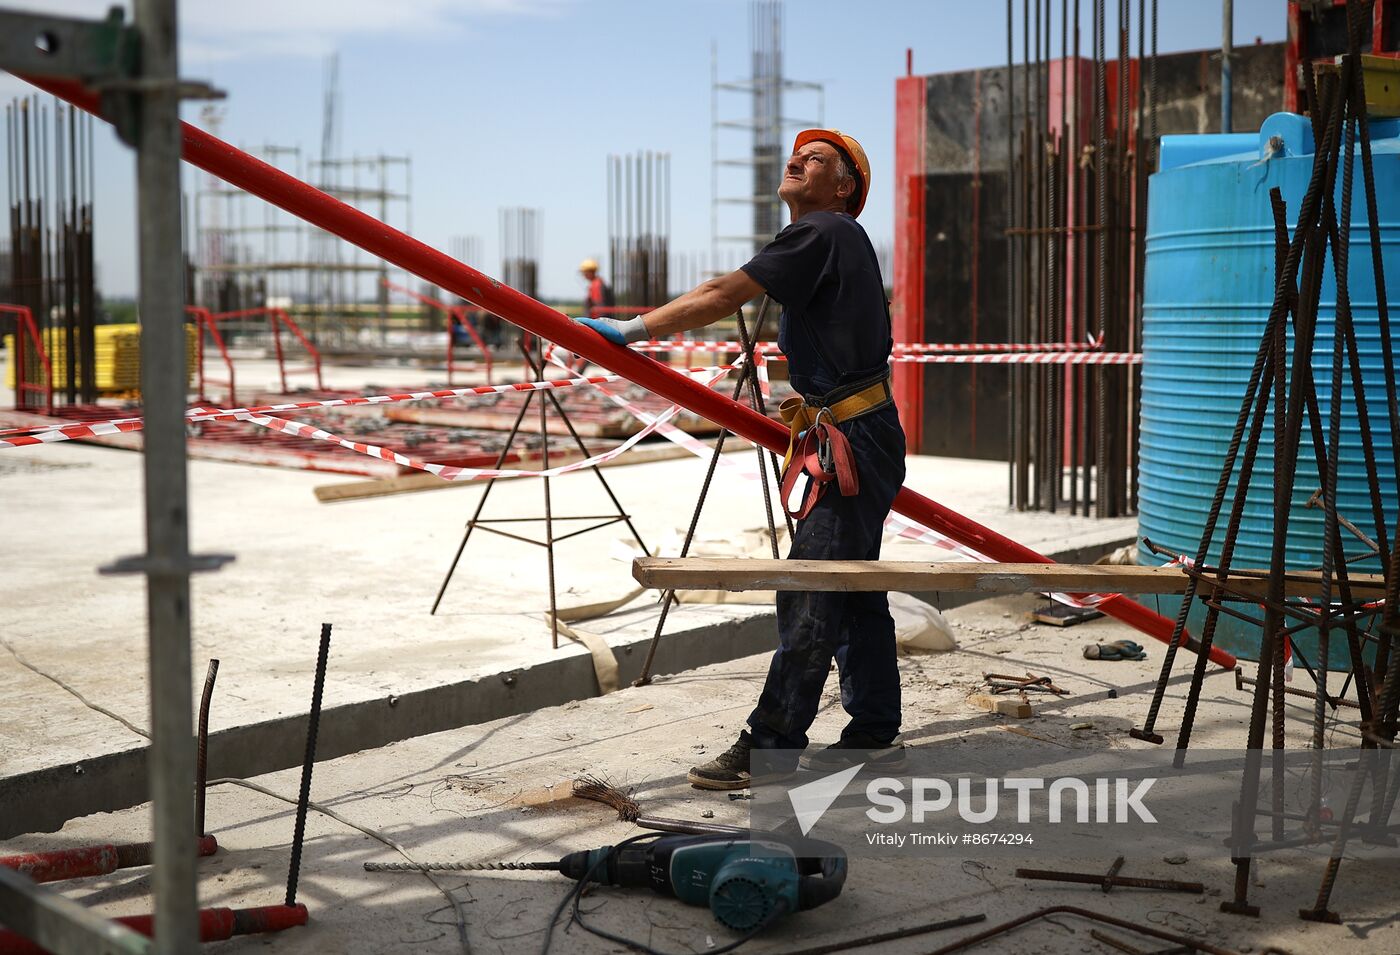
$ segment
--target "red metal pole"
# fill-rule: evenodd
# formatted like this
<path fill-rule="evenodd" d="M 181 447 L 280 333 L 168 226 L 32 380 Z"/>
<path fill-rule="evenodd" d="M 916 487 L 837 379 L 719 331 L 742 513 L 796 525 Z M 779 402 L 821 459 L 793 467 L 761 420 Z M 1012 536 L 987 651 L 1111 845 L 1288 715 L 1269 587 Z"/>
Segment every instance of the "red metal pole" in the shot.
<path fill-rule="evenodd" d="M 182 126 L 183 157 L 192 164 L 355 245 L 571 351 L 747 439 L 776 452 L 786 451 L 789 432 L 783 425 L 638 352 L 606 342 L 597 333 L 533 299 L 185 122 Z M 906 487 L 895 497 L 894 510 L 996 560 L 1008 562 L 1050 562 L 1048 558 Z M 1100 603 L 1096 608 L 1163 642 L 1171 642 L 1173 622 L 1118 594 Z M 98 97 L 73 80 L 21 76 L 35 86 L 101 117 Z M 1214 647 L 1209 658 L 1222 667 L 1234 668 L 1234 656 Z"/>
<path fill-rule="evenodd" d="M 278 905 L 241 909 L 216 908 L 202 909 L 199 913 L 200 941 L 205 942 L 226 940 L 235 936 L 273 932 L 307 924 L 308 912 L 305 906 L 299 903 L 292 906 Z M 44 955 L 47 951 L 15 932 L 0 929 L 0 955 Z M 112 920 L 144 935 L 153 938 L 153 915 L 138 915 L 120 917 Z"/>

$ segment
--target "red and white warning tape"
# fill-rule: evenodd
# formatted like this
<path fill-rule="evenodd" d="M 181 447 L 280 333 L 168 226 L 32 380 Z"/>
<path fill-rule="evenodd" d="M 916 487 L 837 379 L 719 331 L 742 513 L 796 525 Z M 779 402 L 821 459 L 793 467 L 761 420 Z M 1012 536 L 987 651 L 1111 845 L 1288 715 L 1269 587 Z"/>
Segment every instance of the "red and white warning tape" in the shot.
<path fill-rule="evenodd" d="M 1049 352 L 1020 354 L 1008 353 L 986 354 L 908 354 L 892 356 L 891 361 L 895 363 L 951 364 L 1046 364 L 1069 365 L 1138 365 L 1142 363 L 1142 355 L 1137 353 L 1081 352 Z"/>
<path fill-rule="evenodd" d="M 433 474 L 447 481 L 461 481 L 532 477 L 551 477 L 592 467 L 617 457 L 663 426 L 682 409 L 673 403 L 663 414 L 652 416 L 654 420 L 614 449 L 576 462 L 542 470 L 512 470 L 465 468 L 426 462 L 382 447 L 351 441 L 309 424 L 258 414 L 237 414 L 237 418 L 290 435 L 333 443 L 352 451 L 385 460 L 399 465 Z M 728 374 L 728 369 L 722 369 L 705 383 L 711 387 Z"/>
<path fill-rule="evenodd" d="M 611 383 L 623 380 L 615 374 L 477 387 L 350 397 L 229 409 L 192 409 L 184 414 L 188 422 L 247 420 L 249 415 L 277 413 L 296 410 L 375 404 L 546 390 Z M 143 417 L 132 417 L 85 423 L 55 424 L 0 432 L 0 450 L 75 439 L 139 431 L 143 426 Z M 691 373 L 702 374 L 719 371 L 727 372 L 733 365 L 692 369 Z"/>
<path fill-rule="evenodd" d="M 916 354 L 1025 353 L 1080 352 L 1092 352 L 1100 350 L 1100 344 L 1090 343 L 895 343 L 892 351 L 897 354 Z M 740 351 L 744 349 L 741 342 L 728 340 L 718 341 L 690 340 L 679 342 L 669 342 L 662 340 L 651 340 L 632 344 L 632 350 L 647 352 Z M 755 353 L 780 353 L 776 342 L 756 343 Z"/>

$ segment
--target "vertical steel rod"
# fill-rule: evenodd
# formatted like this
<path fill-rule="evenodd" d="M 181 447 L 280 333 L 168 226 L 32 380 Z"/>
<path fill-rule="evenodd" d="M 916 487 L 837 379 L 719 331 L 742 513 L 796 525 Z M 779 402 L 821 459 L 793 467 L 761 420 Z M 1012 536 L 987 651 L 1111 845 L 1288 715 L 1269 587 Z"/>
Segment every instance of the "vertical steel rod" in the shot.
<path fill-rule="evenodd" d="M 1233 38 L 1233 0 L 1222 0 L 1223 22 L 1221 56 L 1221 133 L 1232 133 L 1232 72 Z"/>
<path fill-rule="evenodd" d="M 206 834 L 205 821 L 207 779 L 207 753 L 209 716 L 213 692 L 219 666 L 218 658 L 209 661 L 199 712 L 196 763 L 195 832 L 198 837 Z"/>
<path fill-rule="evenodd" d="M 296 905 L 296 896 L 309 800 L 310 788 L 315 759 L 317 737 L 330 644 L 332 625 L 324 622 L 321 627 L 320 638 L 311 705 L 308 717 L 307 737 L 290 859 L 285 904 L 290 907 Z"/>

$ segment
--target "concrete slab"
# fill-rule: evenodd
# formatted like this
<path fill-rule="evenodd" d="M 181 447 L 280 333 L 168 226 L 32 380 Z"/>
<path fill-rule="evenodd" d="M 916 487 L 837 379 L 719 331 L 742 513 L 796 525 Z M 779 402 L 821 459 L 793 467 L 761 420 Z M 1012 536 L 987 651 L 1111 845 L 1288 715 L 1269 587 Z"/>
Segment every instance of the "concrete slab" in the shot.
<path fill-rule="evenodd" d="M 239 559 L 220 573 L 197 576 L 193 588 L 195 685 L 210 657 L 221 659 L 220 682 L 227 686 L 212 714 L 212 772 L 251 774 L 295 764 L 320 622 L 334 622 L 336 677 L 326 688 L 326 752 L 345 752 L 592 695 L 598 691 L 587 652 L 567 640 L 554 651 L 546 624 L 546 568 L 542 549 L 489 534 L 475 534 L 437 616 L 427 612 L 483 486 L 330 505 L 318 504 L 311 489 L 332 480 L 328 475 L 196 460 L 189 465 L 193 545 L 195 552 L 233 552 Z M 93 702 L 142 727 L 147 717 L 143 587 L 139 578 L 97 576 L 95 566 L 143 549 L 140 455 L 68 443 L 0 452 L 0 495 L 5 501 L 9 560 L 0 569 L 5 647 Z M 139 738 L 79 704 L 0 647 L 0 692 L 13 702 L 0 717 L 0 832 L 57 825 L 74 814 L 134 804 L 145 799 L 143 752 Z M 1133 523 L 1007 512 L 1004 464 L 911 457 L 909 484 L 1034 547 L 1057 554 L 1103 551 L 1132 537 Z M 754 653 L 772 645 L 771 606 L 684 606 L 671 613 L 657 670 L 669 672 Z M 703 476 L 704 462 L 688 459 L 610 469 L 605 474 L 650 547 L 685 527 Z M 608 556 L 627 529 L 618 525 L 561 543 L 557 568 L 561 607 L 617 599 L 633 589 L 627 562 Z M 699 532 L 720 539 L 763 523 L 760 497 L 752 484 L 720 471 Z M 636 672 L 657 618 L 655 601 L 644 596 L 620 613 L 585 626 L 617 649 L 624 680 Z M 610 505 L 595 477 L 585 471 L 550 482 L 556 516 L 606 514 Z M 528 517 L 544 514 L 539 481 L 504 481 L 493 490 L 484 516 Z M 946 552 L 899 539 L 887 549 L 891 558 L 934 559 Z M 374 381 L 379 369 L 337 369 L 343 380 Z M 394 387 L 422 385 L 406 367 Z M 68 786 L 78 762 L 85 766 L 80 788 Z"/>
<path fill-rule="evenodd" d="M 627 788 L 655 815 L 744 824 L 746 805 L 684 784 L 685 769 L 730 743 L 753 703 L 767 662 L 756 656 L 664 678 L 653 685 L 367 750 L 317 765 L 311 795 L 350 821 L 389 834 L 417 861 L 525 861 L 613 843 L 642 831 L 617 821 L 602 805 L 546 798 L 546 788 L 591 773 Z M 1191 858 L 1184 864 L 1134 859 L 1133 874 L 1204 881 L 1208 892 L 1199 896 L 1026 882 L 1013 876 L 1016 865 L 1035 864 L 1033 851 L 1014 859 L 963 848 L 946 858 L 858 859 L 840 897 L 822 908 L 788 917 L 744 948 L 754 952 L 789 952 L 968 914 L 986 913 L 988 923 L 862 949 L 886 954 L 924 952 L 1044 906 L 1075 905 L 1244 952 L 1400 952 L 1394 888 L 1400 868 L 1377 860 L 1344 864 L 1335 900 L 1345 922 L 1339 926 L 1302 922 L 1294 914 L 1313 897 L 1321 869 L 1316 860 L 1285 854 L 1260 861 L 1250 896 L 1264 911 L 1258 920 L 1221 914 L 1217 905 L 1231 884 L 1229 863 Z M 1087 752 L 1141 749 L 1124 731 L 1142 718 L 1160 661 L 1157 644 L 1145 662 L 1084 661 L 1079 645 L 1130 635 L 1116 621 L 1099 620 L 1064 631 L 1025 623 L 1033 599 L 1016 597 L 962 607 L 948 614 L 962 641 L 958 651 L 902 659 L 906 738 L 911 745 L 962 753 L 990 747 L 1024 753 L 1027 761 L 1063 746 Z M 363 861 L 398 861 L 392 849 L 315 811 L 308 822 L 300 897 L 312 909 L 310 926 L 276 935 L 231 940 L 221 950 L 291 952 L 461 951 L 445 896 L 420 875 L 363 872 Z M 223 846 L 218 856 L 200 862 L 202 903 L 237 907 L 280 903 L 292 828 L 291 805 L 225 784 L 209 792 L 209 827 Z M 550 873 L 488 872 L 440 876 L 464 910 L 472 952 L 539 952 L 550 913 L 568 886 Z M 600 890 L 585 906 L 593 923 L 665 951 L 705 951 L 734 939 L 706 912 L 643 892 Z M 993 660 L 998 670 L 1049 673 L 1073 695 L 1040 704 L 1036 718 L 1014 723 L 1032 736 L 1007 734 L 1008 721 L 973 708 L 966 699 Z M 148 806 L 71 821 L 60 833 L 12 838 L 6 848 L 29 850 L 148 837 Z M 1058 916 L 972 950 L 1050 955 L 1108 951 L 1088 935 L 1094 924 Z M 1240 744 L 1249 703 L 1227 675 L 1211 677 L 1199 714 L 1195 742 L 1202 747 Z M 149 910 L 149 870 L 131 872 L 65 884 L 61 891 L 110 915 Z M 554 952 L 617 952 L 618 946 L 561 926 L 555 930 Z M 833 678 L 812 738 L 832 740 L 843 722 Z M 1055 859 L 1056 868 L 1102 871 L 1104 847 L 1094 841 L 1080 859 Z M 293 798 L 299 774 L 285 770 L 255 782 Z M 1108 932 L 1152 953 L 1170 946 L 1125 930 Z M 1174 684 L 1164 714 L 1178 713 L 1184 692 Z M 1290 733 L 1297 732 L 1307 713 L 1290 706 Z M 332 683 L 349 663 L 332 656 Z M 240 691 L 229 679 L 224 694 Z"/>

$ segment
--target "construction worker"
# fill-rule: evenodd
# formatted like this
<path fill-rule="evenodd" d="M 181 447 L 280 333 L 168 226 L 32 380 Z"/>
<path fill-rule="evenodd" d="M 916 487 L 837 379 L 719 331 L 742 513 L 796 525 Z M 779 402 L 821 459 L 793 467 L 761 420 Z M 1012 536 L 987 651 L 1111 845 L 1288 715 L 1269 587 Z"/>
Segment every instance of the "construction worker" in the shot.
<path fill-rule="evenodd" d="M 696 329 L 732 314 L 744 303 L 766 293 L 783 305 L 777 342 L 788 360 L 791 385 L 803 399 L 783 413 L 791 420 L 794 445 L 785 478 L 794 478 L 793 469 L 830 470 L 812 463 L 824 459 L 853 465 L 855 473 L 809 487 L 788 557 L 792 559 L 878 559 L 884 521 L 905 475 L 905 438 L 889 388 L 891 325 L 876 253 L 857 218 L 867 199 L 871 169 L 860 143 L 837 130 L 813 129 L 799 132 L 777 193 L 791 213 L 791 223 L 739 270 L 707 282 L 640 318 L 581 320 L 610 341 L 620 345 Z M 688 781 L 704 789 L 739 789 L 751 783 L 750 752 L 768 748 L 779 775 L 796 768 L 834 657 L 839 668 L 842 703 L 850 719 L 837 743 L 801 758 L 801 766 L 818 770 L 846 766 L 852 758 L 895 771 L 904 765 L 896 642 L 886 593 L 780 592 L 777 596 L 778 649 L 773 655 L 764 689 L 737 742 L 717 758 L 691 769 Z"/>
<path fill-rule="evenodd" d="M 599 264 L 594 258 L 586 258 L 580 263 L 579 270 L 587 285 L 583 311 L 589 316 L 594 317 L 606 313 L 594 310 L 611 309 L 616 303 L 611 289 L 598 274 Z"/>

